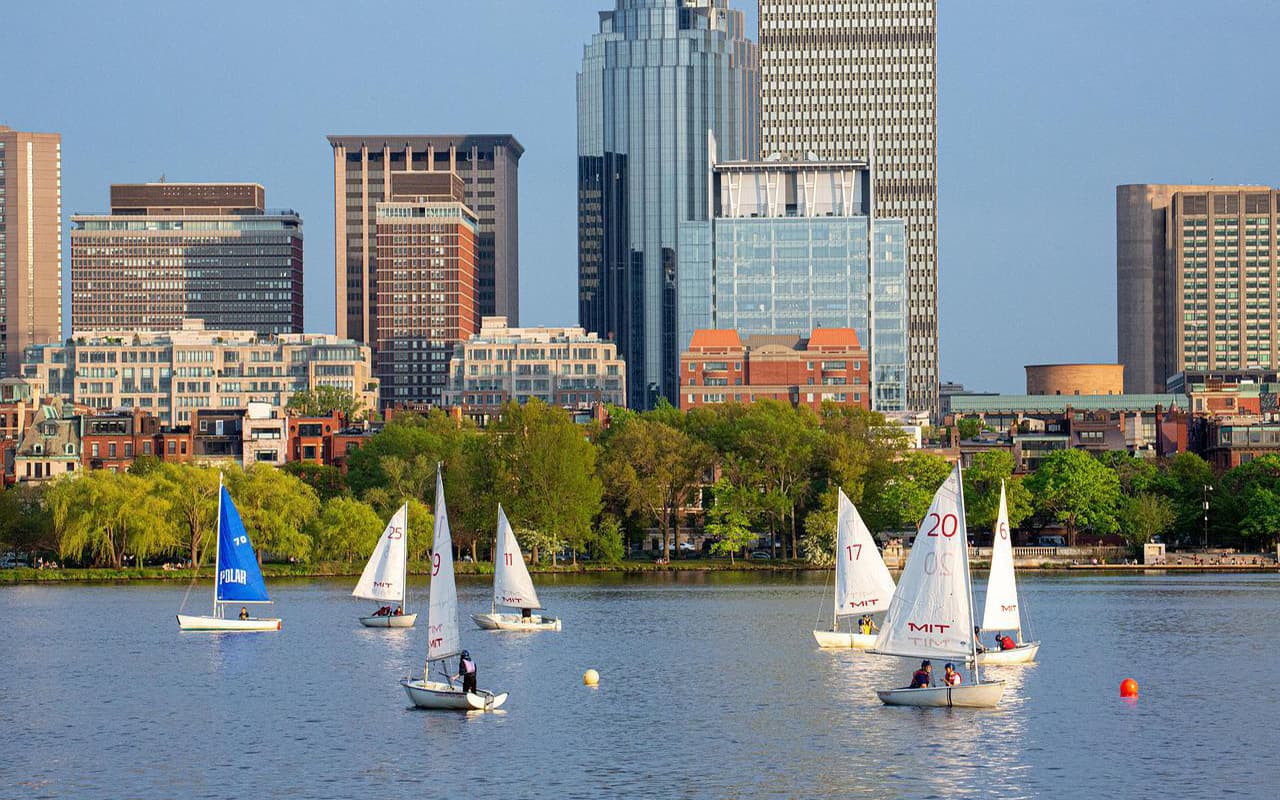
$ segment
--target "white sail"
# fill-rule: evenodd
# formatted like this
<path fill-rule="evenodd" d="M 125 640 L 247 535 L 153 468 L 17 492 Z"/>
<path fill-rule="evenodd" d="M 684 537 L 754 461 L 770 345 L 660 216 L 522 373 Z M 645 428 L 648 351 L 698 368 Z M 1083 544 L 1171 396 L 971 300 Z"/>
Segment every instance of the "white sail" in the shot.
<path fill-rule="evenodd" d="M 356 597 L 372 600 L 393 602 L 403 604 L 405 596 L 405 578 L 407 551 L 407 504 L 404 504 L 393 516 L 384 530 L 373 553 L 352 593 Z"/>
<path fill-rule="evenodd" d="M 529 573 L 525 564 L 518 542 L 502 507 L 499 504 L 494 573 L 494 604 L 500 606 L 536 609 L 541 607 Z"/>
<path fill-rule="evenodd" d="M 917 658 L 972 659 L 974 629 L 967 554 L 967 541 L 963 505 L 961 475 L 958 465 L 938 490 L 914 541 L 906 564 L 873 650 L 883 654 Z"/>
<path fill-rule="evenodd" d="M 437 479 L 434 529 L 428 622 L 429 639 L 428 644 L 428 662 L 453 656 L 461 651 L 461 642 L 453 561 L 451 536 L 441 475 L 438 468 Z"/>
<path fill-rule="evenodd" d="M 887 609 L 894 592 L 894 583 L 868 528 L 847 496 L 840 490 L 838 496 L 835 605 L 837 616 L 874 613 Z"/>
<path fill-rule="evenodd" d="M 992 554 L 983 615 L 982 629 L 987 631 L 1000 630 L 1020 630 L 1021 625 L 1004 484 L 1002 480 L 998 518 L 993 537 Z"/>

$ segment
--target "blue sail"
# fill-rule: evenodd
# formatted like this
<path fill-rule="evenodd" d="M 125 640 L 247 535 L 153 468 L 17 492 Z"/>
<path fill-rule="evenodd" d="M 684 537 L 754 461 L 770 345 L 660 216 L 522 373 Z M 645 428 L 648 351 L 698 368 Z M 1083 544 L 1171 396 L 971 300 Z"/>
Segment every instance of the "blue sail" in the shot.
<path fill-rule="evenodd" d="M 221 487 L 219 540 L 218 545 L 219 558 L 218 573 L 216 577 L 217 599 L 221 602 L 265 602 L 269 600 L 262 575 L 245 527 L 227 489 Z"/>

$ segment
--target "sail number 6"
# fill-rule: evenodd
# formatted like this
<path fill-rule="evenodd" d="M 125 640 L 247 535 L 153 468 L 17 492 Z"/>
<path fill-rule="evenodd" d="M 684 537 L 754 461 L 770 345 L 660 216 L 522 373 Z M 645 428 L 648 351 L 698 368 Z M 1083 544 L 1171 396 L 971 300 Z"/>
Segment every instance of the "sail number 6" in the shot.
<path fill-rule="evenodd" d="M 934 537 L 938 536 L 939 529 L 943 537 L 948 538 L 952 537 L 958 532 L 958 519 L 956 515 L 952 513 L 948 513 L 944 515 L 940 515 L 936 513 L 929 513 L 929 518 L 932 518 L 933 524 L 926 534 L 927 536 Z"/>
<path fill-rule="evenodd" d="M 1001 539 L 1008 539 L 1008 525 L 1004 522 L 999 523 L 998 531 Z"/>

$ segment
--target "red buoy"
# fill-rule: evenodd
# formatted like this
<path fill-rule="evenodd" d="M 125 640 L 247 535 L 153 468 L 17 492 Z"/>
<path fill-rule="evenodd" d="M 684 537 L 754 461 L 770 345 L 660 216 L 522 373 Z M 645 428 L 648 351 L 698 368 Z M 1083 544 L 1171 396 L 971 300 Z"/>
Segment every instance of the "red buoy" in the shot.
<path fill-rule="evenodd" d="M 1138 683 L 1133 678 L 1126 678 L 1121 682 L 1120 689 L 1120 696 L 1123 698 L 1136 698 L 1139 693 Z"/>

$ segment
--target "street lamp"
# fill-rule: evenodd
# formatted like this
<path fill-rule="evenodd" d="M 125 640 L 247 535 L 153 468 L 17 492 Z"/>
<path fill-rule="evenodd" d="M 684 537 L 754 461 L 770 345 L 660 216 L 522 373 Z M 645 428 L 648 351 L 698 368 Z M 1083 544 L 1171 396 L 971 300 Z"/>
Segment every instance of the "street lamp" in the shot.
<path fill-rule="evenodd" d="M 1206 552 L 1208 548 L 1208 527 L 1209 505 L 1209 497 L 1214 488 L 1210 485 L 1203 485 L 1202 491 L 1203 505 L 1203 545 Z"/>

